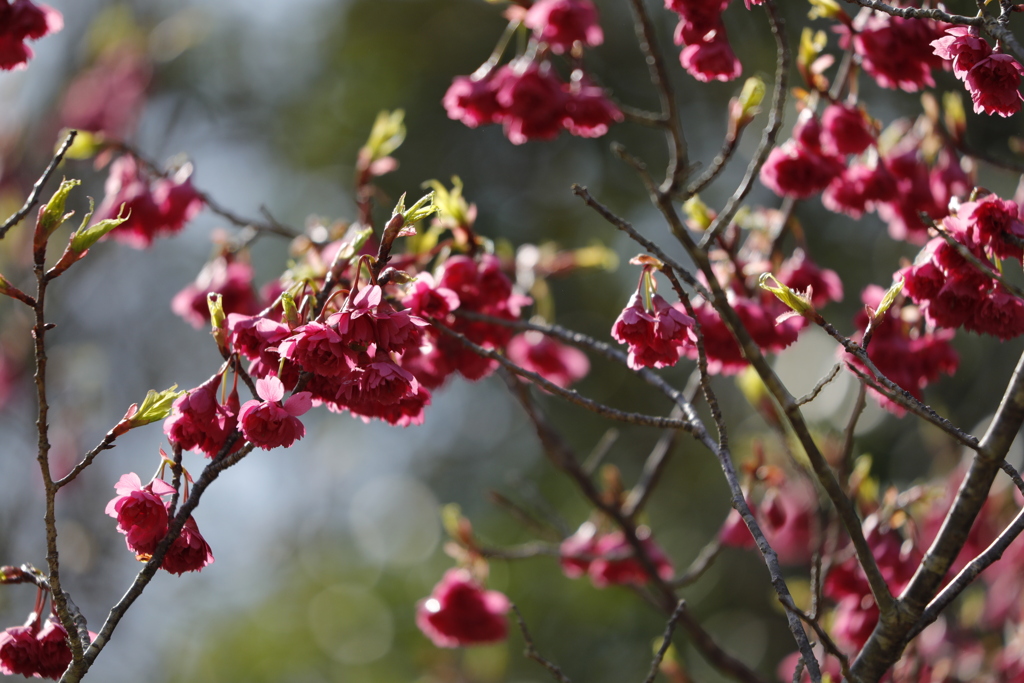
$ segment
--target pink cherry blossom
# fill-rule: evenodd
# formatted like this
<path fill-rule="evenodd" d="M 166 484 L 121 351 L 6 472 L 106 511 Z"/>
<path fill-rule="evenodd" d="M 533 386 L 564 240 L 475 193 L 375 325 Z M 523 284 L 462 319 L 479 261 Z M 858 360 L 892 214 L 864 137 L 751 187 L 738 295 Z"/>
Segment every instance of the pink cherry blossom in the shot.
<path fill-rule="evenodd" d="M 171 443 L 180 445 L 183 449 L 203 453 L 208 457 L 216 457 L 223 447 L 228 437 L 237 425 L 238 397 L 236 392 L 232 392 L 225 404 L 219 403 L 217 392 L 222 377 L 218 373 L 201 385 L 175 400 L 172 406 L 172 411 L 164 423 L 164 432 Z M 232 448 L 232 452 L 242 447 L 242 439 L 237 439 Z"/>
<path fill-rule="evenodd" d="M 612 585 L 632 584 L 638 586 L 646 585 L 651 577 L 640 562 L 634 555 L 632 547 L 620 530 L 599 537 L 594 548 L 595 558 L 590 564 L 587 572 L 594 586 L 598 588 L 603 588 Z M 641 537 L 640 541 L 659 578 L 666 581 L 674 577 L 674 570 L 668 558 L 650 537 Z"/>
<path fill-rule="evenodd" d="M 161 479 L 155 479 L 143 487 L 138 475 L 133 472 L 122 476 L 114 486 L 118 495 L 107 504 L 105 513 L 118 521 L 117 531 L 125 535 L 128 548 L 138 555 L 150 555 L 167 532 L 168 526 L 168 518 L 166 508 L 161 496 L 174 493 L 174 489 Z"/>
<path fill-rule="evenodd" d="M 190 516 L 186 521 L 179 535 L 170 546 L 161 564 L 161 568 L 173 574 L 180 575 L 185 572 L 199 571 L 206 566 L 213 563 L 214 557 L 211 548 L 202 536 L 194 519 Z"/>
<path fill-rule="evenodd" d="M 8 627 L 0 636 L 0 673 L 7 675 L 22 675 L 28 677 L 35 675 L 39 670 L 41 663 L 41 649 L 31 626 Z"/>
<path fill-rule="evenodd" d="M 470 128 L 475 128 L 481 125 L 495 122 L 500 110 L 500 106 L 496 99 L 496 91 L 491 80 L 462 76 L 457 76 L 443 97 L 443 104 L 449 118 L 460 121 Z"/>
<path fill-rule="evenodd" d="M 537 373 L 558 386 L 565 388 L 586 376 L 590 368 L 589 360 L 583 352 L 573 347 L 562 344 L 539 332 L 529 331 L 514 337 L 509 341 L 506 351 L 509 359 L 520 367 Z"/>
<path fill-rule="evenodd" d="M 577 40 L 588 46 L 597 46 L 603 42 L 603 32 L 598 22 L 597 10 L 591 0 L 540 0 L 530 7 L 523 21 L 524 25 L 533 30 L 537 38 L 548 43 L 557 55 L 570 50 Z"/>
<path fill-rule="evenodd" d="M 874 141 L 875 137 L 865 113 L 860 108 L 851 105 L 833 104 L 826 107 L 822 115 L 823 135 L 825 146 L 835 153 L 842 155 L 863 153 Z"/>
<path fill-rule="evenodd" d="M 632 295 L 629 303 L 616 320 L 612 329 L 612 336 L 621 343 L 627 344 L 629 348 L 628 361 L 629 367 L 636 370 L 646 367 L 660 368 L 673 365 L 677 362 L 684 347 L 692 346 L 694 320 L 674 307 L 657 294 L 651 294 L 651 311 L 646 310 L 639 290 Z"/>
<path fill-rule="evenodd" d="M 507 638 L 507 622 L 504 616 L 510 609 L 510 601 L 501 592 L 485 590 L 474 581 L 468 570 L 454 568 L 448 570 L 427 599 L 418 602 L 416 612 L 416 625 L 438 647 L 450 648 L 498 642 Z"/>
<path fill-rule="evenodd" d="M 253 287 L 253 270 L 250 264 L 221 256 L 207 263 L 200 272 L 195 281 L 184 288 L 173 297 L 171 304 L 172 311 L 186 320 L 196 329 L 200 329 L 211 321 L 207 295 L 213 293 L 220 294 L 224 313 L 235 313 L 245 315 L 252 315 L 258 312 L 261 307 Z"/>
<path fill-rule="evenodd" d="M 566 107 L 567 97 L 562 88 L 562 83 L 548 63 L 539 64 L 526 62 L 502 67 L 494 77 L 497 103 L 502 107 L 498 117 L 502 123 L 506 137 L 514 144 L 519 145 L 531 140 L 550 140 L 556 137 L 561 129 Z"/>
<path fill-rule="evenodd" d="M 931 42 L 935 55 L 945 60 L 951 61 L 953 71 L 957 78 L 964 79 L 972 67 L 992 53 L 991 47 L 984 39 L 980 37 L 975 29 L 959 26 L 946 29 L 946 35 Z"/>
<path fill-rule="evenodd" d="M 50 616 L 36 635 L 36 639 L 39 644 L 39 665 L 36 673 L 38 677 L 59 680 L 72 660 L 72 653 L 67 643 L 68 632 L 55 618 Z"/>
<path fill-rule="evenodd" d="M 1019 90 L 1021 75 L 1024 75 L 1024 68 L 1012 56 L 1001 53 L 994 53 L 974 65 L 968 72 L 965 78 L 965 84 L 971 96 L 975 113 L 997 114 L 1004 117 L 1008 117 L 1020 110 L 1022 97 Z"/>
<path fill-rule="evenodd" d="M 620 122 L 624 120 L 624 115 L 619 109 L 606 95 L 602 88 L 591 85 L 583 85 L 576 90 L 568 89 L 568 99 L 565 106 L 565 117 L 562 123 L 570 133 L 577 136 L 590 138 L 603 136 L 613 122 Z"/>
<path fill-rule="evenodd" d="M 37 5 L 30 0 L 0 0 L 0 70 L 24 69 L 34 52 L 24 42 L 28 40 L 37 40 L 49 34 L 60 31 L 63 27 L 63 18 L 60 12 L 45 5 Z"/>
<path fill-rule="evenodd" d="M 242 405 L 239 415 L 239 426 L 245 439 L 265 450 L 271 450 L 278 447 L 288 447 L 305 435 L 305 429 L 298 417 L 308 411 L 311 406 L 311 394 L 307 390 L 294 394 L 281 404 L 284 394 L 284 386 L 278 378 L 271 376 L 256 381 L 257 393 L 264 401 L 252 400 Z"/>
<path fill-rule="evenodd" d="M 738 78 L 742 72 L 742 66 L 732 49 L 723 30 L 718 30 L 713 39 L 705 42 L 693 43 L 684 48 L 680 55 L 681 66 L 692 76 L 702 82 L 709 82 L 713 80 L 725 82 Z"/>

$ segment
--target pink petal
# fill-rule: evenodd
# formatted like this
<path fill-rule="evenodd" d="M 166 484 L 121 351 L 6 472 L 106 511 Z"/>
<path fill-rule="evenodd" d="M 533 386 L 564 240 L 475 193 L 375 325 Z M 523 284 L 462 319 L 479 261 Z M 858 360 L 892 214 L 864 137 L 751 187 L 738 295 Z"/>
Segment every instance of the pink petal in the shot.
<path fill-rule="evenodd" d="M 256 381 L 257 393 L 264 401 L 271 402 L 276 402 L 281 400 L 284 395 L 284 386 L 280 379 L 274 376 L 267 377 Z"/>

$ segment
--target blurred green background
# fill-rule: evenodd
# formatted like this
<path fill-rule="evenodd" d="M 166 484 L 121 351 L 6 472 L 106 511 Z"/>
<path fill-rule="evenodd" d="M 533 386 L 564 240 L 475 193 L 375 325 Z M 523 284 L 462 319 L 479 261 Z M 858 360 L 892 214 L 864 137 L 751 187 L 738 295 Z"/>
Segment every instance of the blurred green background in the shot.
<path fill-rule="evenodd" d="M 134 43 L 153 63 L 153 77 L 131 142 L 158 161 L 183 152 L 196 164 L 194 183 L 239 214 L 256 217 L 263 205 L 285 224 L 302 227 L 309 217 L 352 218 L 353 161 L 378 110 L 404 108 L 409 138 L 396 154 L 402 166 L 380 182 L 390 201 L 430 179 L 460 175 L 479 210 L 479 232 L 517 244 L 552 240 L 569 249 L 604 242 L 625 261 L 639 251 L 572 196 L 569 185 L 579 183 L 677 255 L 634 174 L 608 151 L 614 140 L 659 168 L 664 162 L 664 141 L 656 131 L 624 123 L 599 140 L 571 138 L 513 147 L 496 127 L 472 130 L 448 119 L 439 102 L 453 76 L 470 73 L 488 56 L 505 24 L 501 7 L 478 0 L 221 0 L 217 2 L 53 0 L 68 24 L 63 32 L 35 44 L 37 55 L 26 71 L 0 74 L 0 212 L 7 216 L 21 201 L 56 145 L 60 106 L 67 83 L 111 43 Z M 452 563 L 442 550 L 439 506 L 456 501 L 490 545 L 511 545 L 533 537 L 488 499 L 492 490 L 550 515 L 571 532 L 590 514 L 584 498 L 545 461 L 528 424 L 497 377 L 471 385 L 457 379 L 435 395 L 425 426 L 400 430 L 319 412 L 306 417 L 308 437 L 288 451 L 254 454 L 213 487 L 195 516 L 218 560 L 199 575 L 159 576 L 124 622 L 91 674 L 95 681 L 422 682 L 547 680 L 548 673 L 520 656 L 522 640 L 514 628 L 506 644 L 462 651 L 437 650 L 414 628 L 414 607 Z M 172 315 L 167 302 L 197 274 L 223 221 L 206 211 L 179 236 L 142 253 L 112 242 L 99 245 L 81 267 L 52 291 L 54 430 L 57 463 L 73 463 L 149 388 L 197 386 L 220 362 L 209 337 Z M 492 562 L 490 583 L 519 605 L 541 652 L 577 681 L 643 680 L 664 620 L 631 591 L 565 579 L 550 556 L 512 563 Z M 66 492 L 59 510 L 67 585 L 95 628 L 138 569 L 103 509 L 121 472 L 136 471 L 145 479 L 157 466 L 163 436 L 157 425 L 131 433 Z M 723 646 L 768 676 L 793 647 L 757 556 L 727 549 L 709 574 L 681 594 Z M 0 564 L 42 563 L 42 502 L 34 458 L 34 399 L 26 372 L 0 413 Z M 714 536 L 729 509 L 726 485 L 712 457 L 683 437 L 646 518 L 680 572 Z M 841 273 L 847 298 L 824 313 L 847 332 L 866 283 L 885 284 L 914 247 L 891 242 L 874 216 L 857 222 L 825 212 L 816 198 L 796 208 L 816 261 Z M 871 404 L 858 434 L 857 452 L 873 454 L 876 476 L 901 485 L 949 471 L 960 452 L 917 422 L 884 415 Z M 960 335 L 961 371 L 928 390 L 928 401 L 970 430 L 991 413 L 1022 344 Z M 699 84 L 678 68 L 673 15 L 650 2 L 662 48 L 672 69 L 693 159 L 709 163 L 726 133 L 725 105 L 743 82 Z M 607 42 L 588 53 L 587 64 L 624 104 L 651 109 L 657 102 L 636 44 L 626 1 L 598 0 Z M 635 284 L 636 271 L 625 264 L 615 272 L 584 272 L 553 283 L 559 323 L 603 339 Z M 725 17 L 746 75 L 773 79 L 774 47 L 764 14 L 733 2 Z M 595 360 L 581 392 L 632 411 L 663 413 L 670 407 L 622 368 Z M 812 332 L 776 362 L 799 396 L 835 363 L 833 342 Z M 780 444 L 727 377 L 717 380 L 738 458 L 756 441 L 777 452 Z M 580 409 L 539 397 L 582 456 L 613 426 Z M 622 426 L 608 458 L 631 484 L 660 434 Z M 836 432 L 847 420 L 853 389 L 845 375 L 808 410 L 822 432 Z M 918 96 L 886 92 L 864 82 L 863 97 L 882 122 L 920 111 Z M 15 358 L 28 353 L 27 318 L 7 300 L 0 302 L 0 344 Z M 0 242 L 0 270 L 15 283 L 28 274 L 25 225 Z M 702 198 L 719 208 L 737 182 L 759 138 L 755 127 L 744 138 L 735 164 Z M 253 247 L 258 283 L 269 281 L 287 265 L 287 244 L 267 238 Z M 1001 151 L 1019 122 L 970 118 L 973 145 Z M 0 590 L 0 622 L 21 624 L 34 598 L 27 588 Z M 76 207 L 85 208 L 84 194 L 101 198 L 104 175 L 83 161 L 66 163 L 62 173 L 85 180 Z M 681 637 L 679 656 L 697 681 L 721 681 Z M 1015 180 L 982 166 L 979 183 L 1010 197 Z M 784 2 L 794 46 L 808 6 Z M 758 184 L 750 201 L 775 207 L 779 200 Z M 685 362 L 664 374 L 683 386 L 692 368 Z M 199 471 L 202 459 L 188 454 L 185 465 Z"/>

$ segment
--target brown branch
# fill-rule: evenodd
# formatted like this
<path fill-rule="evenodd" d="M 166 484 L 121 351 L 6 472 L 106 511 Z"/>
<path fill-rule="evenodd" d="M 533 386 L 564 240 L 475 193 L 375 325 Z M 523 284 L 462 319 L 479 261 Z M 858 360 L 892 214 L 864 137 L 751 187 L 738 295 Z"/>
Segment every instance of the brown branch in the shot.
<path fill-rule="evenodd" d="M 630 0 L 634 16 L 635 33 L 649 71 L 649 77 L 659 96 L 661 110 L 660 115 L 665 121 L 669 152 L 669 160 L 665 179 L 660 188 L 661 194 L 672 195 L 680 188 L 688 171 L 688 150 L 679 115 L 678 107 L 665 63 L 654 39 L 654 29 L 643 0 Z"/>
<path fill-rule="evenodd" d="M 685 600 L 679 600 L 678 604 L 666 624 L 662 643 L 652 660 L 648 675 L 643 683 L 653 683 L 656 678 L 662 662 L 666 654 L 672 643 L 672 637 L 677 624 L 680 619 L 686 610 L 686 604 Z"/>
<path fill-rule="evenodd" d="M 514 603 L 511 606 L 514 613 L 525 644 L 524 656 L 540 664 L 551 673 L 554 678 L 561 683 L 571 683 L 571 681 L 561 669 L 561 668 L 543 657 L 536 648 L 520 611 Z"/>
<path fill-rule="evenodd" d="M 950 567 L 966 542 L 968 533 L 987 498 L 993 481 L 1012 442 L 1024 422 L 1024 355 L 1022 355 L 1005 391 L 1002 399 L 988 430 L 981 440 L 968 472 L 961 483 L 953 503 L 941 527 L 912 579 L 899 598 L 900 609 L 895 619 L 881 619 L 853 665 L 852 672 L 861 680 L 876 681 L 899 659 L 907 642 L 907 637 L 936 595 Z"/>
<path fill-rule="evenodd" d="M 765 0 L 764 5 L 776 44 L 776 77 L 769 117 L 756 153 L 748 165 L 745 175 L 725 206 L 708 227 L 699 245 L 701 250 L 705 250 L 731 222 L 742 202 L 752 187 L 753 183 L 777 141 L 778 134 L 782 126 L 787 91 L 790 54 L 785 31 L 785 23 L 774 0 Z"/>

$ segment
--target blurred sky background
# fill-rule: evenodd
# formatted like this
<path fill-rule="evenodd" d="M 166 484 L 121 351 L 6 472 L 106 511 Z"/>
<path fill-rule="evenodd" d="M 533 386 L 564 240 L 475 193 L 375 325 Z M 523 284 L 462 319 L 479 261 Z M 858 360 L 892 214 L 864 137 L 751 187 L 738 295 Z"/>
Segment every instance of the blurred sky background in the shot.
<path fill-rule="evenodd" d="M 554 240 L 568 249 L 604 242 L 621 256 L 617 272 L 583 272 L 553 283 L 559 323 L 604 339 L 637 278 L 627 259 L 639 251 L 571 195 L 574 181 L 667 245 L 666 234 L 634 174 L 607 151 L 614 140 L 660 167 L 665 157 L 660 133 L 626 124 L 595 141 L 569 137 L 514 147 L 495 126 L 473 131 L 447 118 L 439 102 L 453 76 L 470 73 L 486 59 L 504 27 L 500 6 L 477 0 L 281 0 L 159 1 L 51 0 L 65 16 L 65 30 L 32 44 L 37 54 L 27 70 L 0 74 L 0 215 L 16 210 L 56 146 L 66 84 L 113 44 L 130 43 L 152 63 L 152 78 L 130 142 L 158 163 L 183 153 L 195 164 L 194 184 L 240 215 L 257 217 L 262 205 L 284 224 L 301 228 L 310 217 L 354 218 L 351 168 L 378 110 L 404 108 L 409 136 L 396 155 L 402 166 L 380 183 L 392 201 L 430 179 L 464 178 L 467 197 L 479 206 L 478 231 L 517 244 Z M 123 622 L 89 676 L 108 683 L 242 680 L 255 682 L 544 681 L 548 673 L 520 656 L 521 638 L 514 631 L 506 644 L 465 651 L 438 651 L 413 626 L 414 608 L 452 562 L 443 552 L 439 506 L 456 501 L 490 544 L 529 541 L 530 533 L 488 501 L 489 489 L 556 516 L 570 533 L 589 515 L 584 499 L 544 461 L 538 443 L 498 377 L 474 384 L 454 379 L 436 395 L 423 427 L 397 429 L 316 411 L 304 418 L 308 436 L 289 450 L 254 453 L 211 487 L 195 516 L 217 559 L 200 574 L 157 577 Z M 107 241 L 51 289 L 53 440 L 57 462 L 73 463 L 151 388 L 194 387 L 211 375 L 221 360 L 208 336 L 170 313 L 170 297 L 193 280 L 212 250 L 211 233 L 226 223 L 205 211 L 181 235 L 142 252 Z M 551 557 L 510 564 L 492 562 L 491 584 L 519 604 L 541 651 L 577 681 L 642 680 L 664 620 L 630 591 L 565 579 Z M 139 568 L 103 508 L 124 471 L 151 477 L 165 441 L 158 424 L 131 432 L 61 495 L 59 513 L 65 582 L 95 629 Z M 757 556 L 727 550 L 711 573 L 682 594 L 722 645 L 767 675 L 793 647 Z M 43 563 L 42 499 L 34 455 L 34 395 L 24 374 L 0 414 L 0 564 Z M 681 571 L 714 535 L 729 509 L 725 483 L 712 458 L 684 438 L 647 515 L 657 539 Z M 825 212 L 816 198 L 797 207 L 816 261 L 841 273 L 847 298 L 824 313 L 847 332 L 866 283 L 885 285 L 913 247 L 891 242 L 873 215 L 857 222 Z M 884 415 L 871 403 L 859 430 L 858 453 L 872 453 L 878 476 L 902 484 L 952 468 L 960 453 L 918 422 Z M 928 389 L 928 401 L 969 429 L 991 413 L 1021 346 L 960 333 L 961 372 Z M 651 1 L 662 48 L 674 72 L 692 158 L 709 163 L 725 133 L 725 104 L 743 82 L 698 84 L 678 68 L 673 16 Z M 627 1 L 597 0 L 607 41 L 587 55 L 588 65 L 622 102 L 653 110 L 657 102 L 634 39 Z M 745 73 L 772 80 L 774 48 L 764 15 L 735 2 L 725 16 Z M 588 396 L 639 412 L 666 412 L 669 407 L 623 369 L 594 360 L 592 374 L 578 388 Z M 806 392 L 835 362 L 833 342 L 811 331 L 776 361 L 796 396 Z M 760 438 L 770 451 L 780 447 L 728 378 L 719 383 L 739 458 Z M 583 455 L 613 426 L 574 407 L 540 398 Z M 622 426 L 608 457 L 632 483 L 658 433 Z M 808 411 L 825 433 L 846 424 L 853 384 L 843 375 Z M 0 269 L 16 284 L 28 276 L 27 221 L 0 243 Z M 28 353 L 28 319 L 10 301 L 0 301 L 0 343 L 14 356 Z M 258 285 L 276 277 L 287 264 L 287 243 L 264 237 L 252 249 Z M 863 87 L 872 114 L 884 121 L 919 111 L 919 98 Z M 717 208 L 731 192 L 759 138 L 756 127 L 745 136 L 735 165 L 702 197 Z M 1020 126 L 1017 120 L 971 118 L 971 139 L 977 147 L 996 147 Z M 104 176 L 87 161 L 70 161 L 60 172 L 84 179 L 73 203 L 81 212 L 87 194 L 101 200 Z M 5 626 L 23 623 L 34 596 L 27 587 L 0 590 L 0 618 Z M 1015 181 L 983 166 L 981 184 L 1010 197 Z M 680 654 L 700 682 L 721 680 L 685 645 Z M 804 2 L 786 2 L 791 27 L 806 23 Z M 692 366 L 685 362 L 664 374 L 682 386 Z M 750 200 L 776 206 L 779 200 L 758 184 Z M 198 474 L 203 459 L 187 453 L 185 465 Z"/>

